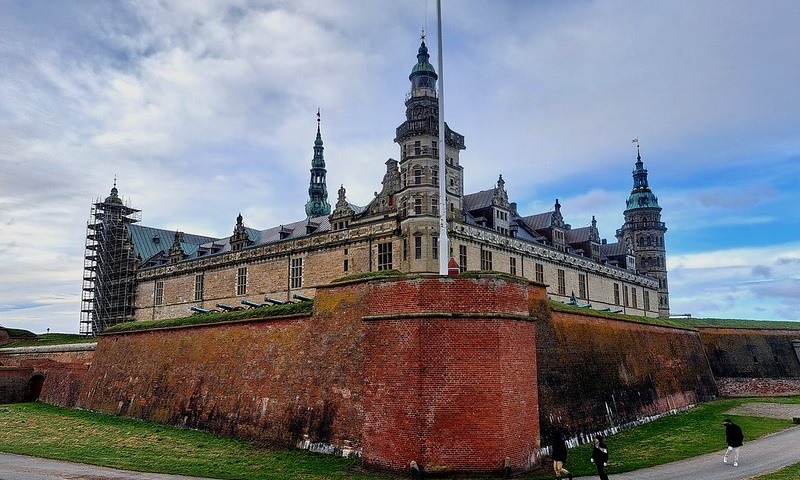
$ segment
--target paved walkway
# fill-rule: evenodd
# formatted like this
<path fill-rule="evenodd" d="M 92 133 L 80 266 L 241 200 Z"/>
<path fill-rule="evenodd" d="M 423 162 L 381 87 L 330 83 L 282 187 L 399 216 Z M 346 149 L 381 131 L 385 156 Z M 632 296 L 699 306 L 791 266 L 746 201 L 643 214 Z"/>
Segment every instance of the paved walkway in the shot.
<path fill-rule="evenodd" d="M 680 480 L 691 479 L 714 480 L 743 480 L 776 471 L 786 466 L 800 463 L 800 425 L 744 444 L 740 450 L 739 467 L 733 467 L 731 463 L 723 465 L 722 458 L 724 450 L 718 452 L 658 466 L 625 473 L 609 473 L 610 480 Z M 610 447 L 613 462 L 613 443 Z M 599 478 L 595 477 L 580 477 L 586 479 Z"/>
<path fill-rule="evenodd" d="M 723 451 L 659 466 L 626 473 L 610 473 L 610 480 L 683 480 L 687 479 L 720 480 L 743 480 L 775 471 L 785 466 L 800 463 L 800 425 L 745 444 L 741 450 L 739 467 L 722 464 Z M 191 477 L 126 471 L 88 465 L 9 454 L 0 454 L 0 480 L 202 480 L 200 477 Z M 585 479 L 598 478 L 594 476 Z"/>

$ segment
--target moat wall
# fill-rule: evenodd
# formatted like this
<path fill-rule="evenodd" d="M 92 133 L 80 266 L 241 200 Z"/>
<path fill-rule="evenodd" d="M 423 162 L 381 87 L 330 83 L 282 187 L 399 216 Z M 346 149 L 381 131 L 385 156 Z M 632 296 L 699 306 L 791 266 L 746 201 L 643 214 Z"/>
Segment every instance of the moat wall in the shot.
<path fill-rule="evenodd" d="M 542 432 L 546 435 L 553 428 L 563 429 L 570 436 L 615 429 L 643 418 L 660 414 L 708 400 L 718 394 L 698 331 L 664 327 L 596 316 L 587 311 L 585 315 L 553 310 L 550 322 L 540 323 L 537 333 L 540 406 Z"/>
<path fill-rule="evenodd" d="M 551 309 L 543 286 L 504 276 L 484 275 L 472 278 L 434 277 L 358 281 L 319 287 L 311 314 L 199 326 L 105 335 L 94 345 L 0 349 L 1 382 L 17 397 L 28 395 L 34 376 L 42 379 L 40 400 L 53 404 L 97 410 L 244 438 L 338 454 L 361 454 L 366 467 L 400 471 L 413 459 L 429 473 L 497 473 L 508 456 L 515 471 L 529 470 L 539 459 L 540 447 L 547 446 L 551 427 L 564 428 L 572 437 L 609 430 L 712 398 L 722 389 L 791 389 L 799 384 L 800 362 L 793 346 L 800 332 L 747 329 L 677 329 L 605 317 L 598 314 Z M 761 369 L 753 369 L 753 345 L 757 347 Z"/>

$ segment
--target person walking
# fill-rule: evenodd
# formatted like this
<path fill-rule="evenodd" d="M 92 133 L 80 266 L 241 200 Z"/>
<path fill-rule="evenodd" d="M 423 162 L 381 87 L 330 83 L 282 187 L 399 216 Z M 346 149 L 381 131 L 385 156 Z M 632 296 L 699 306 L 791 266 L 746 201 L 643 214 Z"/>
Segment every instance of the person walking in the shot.
<path fill-rule="evenodd" d="M 600 480 L 609 480 L 609 478 L 605 472 L 605 468 L 608 464 L 608 449 L 604 441 L 603 436 L 599 435 L 594 438 L 594 446 L 591 458 L 590 460 L 594 463 L 597 469 Z"/>
<path fill-rule="evenodd" d="M 556 480 L 560 479 L 564 475 L 568 476 L 569 480 L 573 479 L 572 474 L 563 466 L 567 459 L 568 450 L 565 441 L 564 436 L 560 429 L 556 429 L 553 434 L 552 442 L 553 441 L 552 453 L 553 467 L 556 476 Z"/>
<path fill-rule="evenodd" d="M 723 457 L 723 463 L 728 464 L 728 456 L 733 450 L 733 466 L 738 468 L 738 463 L 740 448 L 743 444 L 744 435 L 741 428 L 729 419 L 726 419 L 722 422 L 726 430 L 726 439 L 728 447 Z"/>

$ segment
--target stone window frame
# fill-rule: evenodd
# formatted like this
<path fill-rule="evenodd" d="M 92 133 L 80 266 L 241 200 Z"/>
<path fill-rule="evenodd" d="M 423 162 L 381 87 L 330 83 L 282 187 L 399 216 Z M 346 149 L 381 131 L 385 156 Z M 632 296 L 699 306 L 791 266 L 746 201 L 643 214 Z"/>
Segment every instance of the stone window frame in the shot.
<path fill-rule="evenodd" d="M 236 295 L 238 296 L 247 294 L 247 279 L 248 275 L 247 268 L 246 266 L 237 268 L 236 285 Z"/>
<path fill-rule="evenodd" d="M 387 270 L 391 270 L 393 267 L 393 261 L 392 242 L 386 242 L 382 243 L 379 243 L 377 247 L 378 254 L 377 259 L 377 267 L 378 271 Z"/>
<path fill-rule="evenodd" d="M 194 301 L 202 301 L 204 296 L 204 273 L 200 273 L 195 275 L 194 296 Z"/>
<path fill-rule="evenodd" d="M 164 280 L 156 280 L 154 287 L 154 305 L 164 305 Z"/>
<path fill-rule="evenodd" d="M 290 260 L 290 288 L 295 289 L 302 288 L 303 284 L 303 257 L 297 257 Z"/>

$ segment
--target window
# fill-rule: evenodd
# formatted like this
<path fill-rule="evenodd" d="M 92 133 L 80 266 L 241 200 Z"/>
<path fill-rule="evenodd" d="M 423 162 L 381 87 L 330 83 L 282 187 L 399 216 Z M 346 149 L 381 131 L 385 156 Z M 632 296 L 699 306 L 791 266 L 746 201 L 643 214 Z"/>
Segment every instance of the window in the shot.
<path fill-rule="evenodd" d="M 404 238 L 403 241 L 402 245 L 403 251 L 403 260 L 407 260 L 408 256 L 408 242 L 406 238 Z"/>
<path fill-rule="evenodd" d="M 348 272 L 349 268 L 349 263 L 348 259 L 345 259 L 343 263 L 343 270 L 344 272 Z"/>
<path fill-rule="evenodd" d="M 415 247 L 415 259 L 421 259 L 422 257 L 422 237 L 418 235 L 414 237 Z"/>
<path fill-rule="evenodd" d="M 631 293 L 632 307 L 634 308 L 638 308 L 638 306 L 636 290 L 635 288 L 631 288 Z"/>
<path fill-rule="evenodd" d="M 620 305 L 620 291 L 619 284 L 614 283 L 614 302 L 616 305 Z"/>
<path fill-rule="evenodd" d="M 434 169 L 436 168 L 432 169 L 432 182 L 434 186 L 438 186 L 439 184 L 439 173 L 438 169 Z"/>
<path fill-rule="evenodd" d="M 421 142 L 419 141 L 415 141 L 414 148 L 414 154 L 416 155 L 420 155 L 421 153 Z"/>
<path fill-rule="evenodd" d="M 432 258 L 434 259 L 438 259 L 438 237 L 434 236 L 430 238 L 432 242 L 431 247 Z"/>
<path fill-rule="evenodd" d="M 422 182 L 422 170 L 418 168 L 416 170 L 415 168 L 413 172 L 414 176 L 414 184 L 419 186 Z"/>
<path fill-rule="evenodd" d="M 561 295 L 566 295 L 565 275 L 565 271 L 562 269 L 558 269 L 557 271 L 558 283 L 558 294 Z"/>
<path fill-rule="evenodd" d="M 197 274 L 195 277 L 195 284 L 194 301 L 202 301 L 204 292 L 204 274 Z"/>
<path fill-rule="evenodd" d="M 628 288 L 627 286 L 623 286 L 623 298 L 624 306 L 629 306 L 629 301 Z"/>
<path fill-rule="evenodd" d="M 164 286 L 163 281 L 158 280 L 160 281 L 156 281 L 154 289 L 154 305 L 163 305 L 164 301 L 164 295 L 163 297 L 164 290 Z"/>
<path fill-rule="evenodd" d="M 586 274 L 579 274 L 579 298 L 586 299 L 588 299 L 587 290 L 588 290 L 587 285 L 587 278 Z"/>
<path fill-rule="evenodd" d="M 392 242 L 387 242 L 385 243 L 378 244 L 378 270 L 389 270 L 393 268 L 392 263 Z"/>
<path fill-rule="evenodd" d="M 459 245 L 459 271 L 464 273 L 467 269 L 467 249 L 466 245 Z"/>
<path fill-rule="evenodd" d="M 422 213 L 422 199 L 420 198 L 415 198 L 414 201 L 414 211 L 416 215 L 421 215 Z"/>
<path fill-rule="evenodd" d="M 649 292 L 645 289 L 643 292 L 643 307 L 645 311 L 649 311 L 650 309 L 650 303 Z"/>
<path fill-rule="evenodd" d="M 303 268 L 303 258 L 292 258 L 290 266 L 290 288 L 302 288 Z"/>
<path fill-rule="evenodd" d="M 509 260 L 509 273 L 512 275 L 517 275 L 516 261 L 516 257 L 510 257 Z"/>
<path fill-rule="evenodd" d="M 492 270 L 492 251 L 482 250 L 481 253 L 481 270 Z"/>
<path fill-rule="evenodd" d="M 438 215 L 438 198 L 432 196 L 431 201 L 431 211 L 432 215 Z"/>
<path fill-rule="evenodd" d="M 236 295 L 247 295 L 247 267 L 239 267 L 237 271 L 236 288 Z"/>
<path fill-rule="evenodd" d="M 543 264 L 537 263 L 535 265 L 535 281 L 539 283 L 544 283 L 544 273 Z"/>

